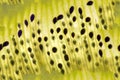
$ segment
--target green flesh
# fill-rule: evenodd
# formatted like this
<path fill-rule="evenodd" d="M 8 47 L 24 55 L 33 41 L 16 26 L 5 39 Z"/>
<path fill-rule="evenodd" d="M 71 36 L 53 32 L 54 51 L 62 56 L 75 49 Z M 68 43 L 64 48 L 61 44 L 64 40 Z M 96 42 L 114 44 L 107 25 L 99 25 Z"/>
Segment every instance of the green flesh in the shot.
<path fill-rule="evenodd" d="M 89 80 L 87 79 L 96 80 L 99 78 L 99 80 L 115 80 L 119 79 L 120 69 L 120 64 L 119 66 L 120 58 L 120 49 L 118 49 L 120 42 L 120 32 L 119 34 L 120 26 L 120 10 L 117 9 L 120 7 L 120 0 L 93 0 L 93 5 L 87 5 L 88 0 L 49 0 L 20 0 L 23 2 L 19 2 L 19 0 L 13 0 L 14 2 L 7 0 L 2 0 L 0 6 L 0 44 L 2 44 L 6 41 L 8 41 L 10 45 L 3 47 L 0 51 L 0 80 L 10 80 L 10 76 L 14 80 L 34 80 L 32 79 L 41 80 L 57 80 L 55 79 L 62 80 Z M 58 22 L 53 22 L 54 18 L 60 16 L 58 15 L 63 15 L 63 18 L 57 21 Z M 70 9 L 72 5 L 74 8 L 73 12 L 70 15 Z M 78 8 L 82 8 L 82 14 L 79 14 Z M 22 30 L 22 34 L 18 36 L 19 30 Z M 100 40 L 96 37 L 99 35 L 101 36 Z M 90 22 L 86 22 L 86 18 L 88 21 L 90 16 Z M 107 36 L 110 39 L 107 43 Z M 102 12 L 99 12 L 100 8 L 102 8 Z M 65 45 L 66 49 L 63 49 L 63 45 Z M 52 34 L 51 29 L 55 31 Z M 67 29 L 67 33 L 64 32 L 65 29 Z M 32 14 L 35 16 L 31 19 Z M 82 24 L 86 25 L 82 28 Z M 3 54 L 6 58 L 4 60 Z M 102 47 L 99 45 L 103 44 Z M 38 33 L 40 29 L 40 34 Z M 33 38 L 34 34 L 36 36 Z M 21 44 L 23 40 L 23 45 Z M 83 16 L 83 19 L 80 17 Z M 118 60 L 115 59 L 118 57 Z M 19 72 L 19 74 L 16 73 Z M 95 25 L 100 25 L 98 26 Z M 85 34 L 84 32 L 85 29 Z M 57 52 L 56 50 L 57 47 Z M 5 75 L 5 79 L 4 78 Z"/>

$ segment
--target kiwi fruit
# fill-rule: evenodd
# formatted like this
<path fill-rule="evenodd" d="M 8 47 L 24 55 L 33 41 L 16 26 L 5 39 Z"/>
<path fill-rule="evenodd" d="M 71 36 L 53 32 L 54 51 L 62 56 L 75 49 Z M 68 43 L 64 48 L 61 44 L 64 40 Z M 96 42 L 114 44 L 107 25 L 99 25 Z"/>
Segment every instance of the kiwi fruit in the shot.
<path fill-rule="evenodd" d="M 0 80 L 57 80 L 114 80 L 120 80 L 120 37 L 119 29 L 120 31 L 120 10 L 118 9 L 120 6 L 120 0 L 1 0 L 0 3 Z"/>

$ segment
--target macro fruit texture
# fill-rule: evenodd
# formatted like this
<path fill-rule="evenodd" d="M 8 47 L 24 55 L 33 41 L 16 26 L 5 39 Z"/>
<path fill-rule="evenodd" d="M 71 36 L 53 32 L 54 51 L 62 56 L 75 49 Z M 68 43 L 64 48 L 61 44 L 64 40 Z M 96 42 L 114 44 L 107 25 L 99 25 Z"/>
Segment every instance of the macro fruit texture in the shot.
<path fill-rule="evenodd" d="M 120 60 L 120 32 L 119 34 L 120 26 L 120 10 L 118 9 L 120 6 L 120 0 L 1 0 L 0 3 L 0 80 L 34 80 L 32 79 L 41 80 L 81 80 L 120 80 L 120 64 L 119 66 Z"/>

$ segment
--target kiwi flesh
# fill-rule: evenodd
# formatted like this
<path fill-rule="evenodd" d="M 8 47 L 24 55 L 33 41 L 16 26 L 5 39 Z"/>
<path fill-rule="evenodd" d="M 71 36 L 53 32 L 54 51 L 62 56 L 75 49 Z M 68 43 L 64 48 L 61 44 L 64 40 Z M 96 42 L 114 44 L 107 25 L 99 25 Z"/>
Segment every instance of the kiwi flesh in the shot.
<path fill-rule="evenodd" d="M 118 9 L 117 9 L 120 5 L 120 1 L 118 0 L 78 0 L 22 0 L 19 2 L 21 0 L 1 0 L 0 9 L 0 58 L 0 80 L 34 80 L 32 79 L 40 80 L 57 80 L 55 79 L 62 80 L 89 80 L 87 79 L 96 80 L 96 79 L 103 80 L 119 80 L 120 68 L 119 61 L 120 63 L 120 39 L 119 35 L 120 25 L 119 21 L 120 17 L 119 15 L 120 13 Z"/>

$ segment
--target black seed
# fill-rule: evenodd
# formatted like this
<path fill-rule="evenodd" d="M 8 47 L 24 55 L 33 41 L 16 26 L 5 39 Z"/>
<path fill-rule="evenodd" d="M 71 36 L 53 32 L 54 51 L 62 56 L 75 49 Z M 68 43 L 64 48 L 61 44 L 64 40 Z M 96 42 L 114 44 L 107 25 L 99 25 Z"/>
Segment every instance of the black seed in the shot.
<path fill-rule="evenodd" d="M 33 64 L 36 64 L 36 60 L 34 59 L 32 60 Z"/>
<path fill-rule="evenodd" d="M 74 6 L 71 6 L 69 10 L 69 13 L 72 14 L 74 10 Z"/>
<path fill-rule="evenodd" d="M 43 45 L 41 44 L 40 43 L 39 47 L 42 52 L 43 50 Z"/>
<path fill-rule="evenodd" d="M 34 58 L 34 54 L 32 52 L 30 55 L 31 58 Z"/>
<path fill-rule="evenodd" d="M 101 23 L 104 24 L 105 22 L 104 18 L 103 20 L 102 18 Z"/>
<path fill-rule="evenodd" d="M 27 55 L 23 52 L 22 55 L 24 57 Z"/>
<path fill-rule="evenodd" d="M 55 36 L 52 36 L 53 41 L 55 38 Z"/>
<path fill-rule="evenodd" d="M 20 28 L 20 24 L 18 22 L 18 28 Z"/>
<path fill-rule="evenodd" d="M 32 23 L 35 17 L 35 15 L 33 14 L 31 14 L 30 19 Z"/>
<path fill-rule="evenodd" d="M 64 74 L 66 72 L 62 69 L 61 68 L 61 73 Z"/>
<path fill-rule="evenodd" d="M 118 74 L 116 73 L 114 73 L 114 75 L 117 79 L 118 78 Z"/>
<path fill-rule="evenodd" d="M 93 41 L 92 45 L 93 49 L 95 47 L 95 43 Z"/>
<path fill-rule="evenodd" d="M 6 41 L 3 43 L 3 47 L 5 47 L 9 45 L 9 43 L 10 42 Z"/>
<path fill-rule="evenodd" d="M 55 47 L 53 47 L 52 50 L 55 54 L 57 52 L 57 48 Z"/>
<path fill-rule="evenodd" d="M 88 54 L 87 58 L 90 63 L 91 61 L 91 56 L 89 55 Z"/>
<path fill-rule="evenodd" d="M 79 14 L 81 15 L 82 13 L 82 8 L 80 6 L 78 9 Z"/>
<path fill-rule="evenodd" d="M 110 50 L 112 48 L 112 44 L 109 44 L 108 47 Z"/>
<path fill-rule="evenodd" d="M 118 45 L 118 51 L 120 51 L 120 45 Z"/>
<path fill-rule="evenodd" d="M 32 33 L 32 37 L 35 38 L 35 33 Z"/>
<path fill-rule="evenodd" d="M 40 30 L 39 28 L 37 31 L 37 32 L 39 35 L 41 31 Z"/>
<path fill-rule="evenodd" d="M 64 49 L 67 47 L 63 44 L 62 47 Z"/>
<path fill-rule="evenodd" d="M 28 63 L 28 60 L 26 58 L 24 59 L 25 63 Z"/>
<path fill-rule="evenodd" d="M 76 17 L 74 15 L 72 19 L 73 21 L 74 23 L 76 21 Z"/>
<path fill-rule="evenodd" d="M 72 22 L 70 20 L 69 25 L 72 26 Z"/>
<path fill-rule="evenodd" d="M 62 54 L 66 54 L 66 51 L 65 50 L 61 51 L 64 53 Z"/>
<path fill-rule="evenodd" d="M 93 36 L 93 32 L 90 32 L 89 35 L 90 38 L 94 37 Z"/>
<path fill-rule="evenodd" d="M 67 66 L 70 67 L 70 62 L 67 62 Z"/>
<path fill-rule="evenodd" d="M 63 15 L 61 13 L 57 18 L 57 20 L 63 19 Z"/>
<path fill-rule="evenodd" d="M 23 40 L 20 40 L 20 44 L 23 45 L 24 44 Z"/>
<path fill-rule="evenodd" d="M 75 37 L 75 33 L 73 32 L 72 31 L 71 36 L 74 38 Z"/>
<path fill-rule="evenodd" d="M 63 33 L 66 35 L 68 31 L 67 28 L 64 28 Z"/>
<path fill-rule="evenodd" d="M 1 51 L 3 47 L 1 43 L 0 45 L 0 49 Z"/>
<path fill-rule="evenodd" d="M 59 33 L 61 29 L 58 27 L 56 30 L 57 33 Z"/>
<path fill-rule="evenodd" d="M 101 42 L 99 42 L 99 46 L 102 47 L 103 43 Z"/>
<path fill-rule="evenodd" d="M 48 56 L 50 56 L 50 52 L 48 50 L 47 52 Z"/>
<path fill-rule="evenodd" d="M 54 25 L 57 21 L 57 18 L 55 16 L 53 19 L 53 20 Z"/>
<path fill-rule="evenodd" d="M 38 37 L 38 42 L 41 42 L 42 40 L 42 38 L 40 37 Z"/>
<path fill-rule="evenodd" d="M 97 40 L 100 41 L 101 37 L 98 33 L 97 38 Z"/>
<path fill-rule="evenodd" d="M 54 30 L 52 29 L 50 29 L 51 34 L 53 34 Z"/>
<path fill-rule="evenodd" d="M 15 49 L 15 53 L 18 54 L 19 54 L 19 50 L 17 49 Z"/>
<path fill-rule="evenodd" d="M 105 38 L 105 42 L 111 41 L 110 40 L 110 39 L 107 35 Z"/>
<path fill-rule="evenodd" d="M 99 13 L 102 13 L 102 8 L 100 6 L 99 11 Z"/>
<path fill-rule="evenodd" d="M 81 33 L 82 36 L 85 32 L 85 29 L 82 29 L 80 33 Z"/>
<path fill-rule="evenodd" d="M 118 72 L 120 72 L 120 65 L 118 68 Z"/>
<path fill-rule="evenodd" d="M 96 24 L 96 28 L 99 28 L 99 24 Z"/>
<path fill-rule="evenodd" d="M 62 64 L 60 63 L 58 63 L 58 68 L 62 69 Z"/>
<path fill-rule="evenodd" d="M 44 41 L 47 41 L 48 39 L 49 38 L 45 36 L 44 39 Z"/>
<path fill-rule="evenodd" d="M 53 65 L 54 65 L 54 61 L 52 60 L 50 60 L 50 64 Z"/>
<path fill-rule="evenodd" d="M 62 40 L 63 38 L 63 36 L 61 35 L 59 35 L 59 39 Z"/>
<path fill-rule="evenodd" d="M 65 61 L 68 61 L 69 59 L 68 55 L 67 54 L 65 55 L 64 56 Z"/>
<path fill-rule="evenodd" d="M 19 30 L 18 33 L 18 37 L 21 37 L 22 33 L 22 30 Z"/>
<path fill-rule="evenodd" d="M 85 21 L 88 22 L 90 22 L 91 18 L 90 20 L 90 17 L 86 17 Z"/>
<path fill-rule="evenodd" d="M 75 48 L 75 51 L 78 52 L 80 50 L 77 48 Z"/>
<path fill-rule="evenodd" d="M 107 25 L 104 25 L 104 29 L 107 30 Z"/>
<path fill-rule="evenodd" d="M 14 72 L 18 75 L 19 75 L 19 71 L 17 70 Z"/>
<path fill-rule="evenodd" d="M 85 25 L 86 24 L 82 23 L 81 26 L 84 27 Z"/>
<path fill-rule="evenodd" d="M 76 40 L 73 40 L 73 44 L 76 45 Z"/>
<path fill-rule="evenodd" d="M 99 51 L 99 54 L 102 58 L 103 54 L 101 48 Z"/>
<path fill-rule="evenodd" d="M 93 4 L 93 1 L 88 1 L 87 4 L 89 6 Z"/>
<path fill-rule="evenodd" d="M 5 60 L 5 55 L 2 55 L 2 59 Z"/>
<path fill-rule="evenodd" d="M 10 62 L 13 67 L 15 63 L 14 60 L 11 60 Z"/>
<path fill-rule="evenodd" d="M 115 58 L 117 61 L 119 57 L 117 56 L 115 56 Z"/>
<path fill-rule="evenodd" d="M 32 50 L 31 47 L 28 47 L 28 50 L 31 54 Z"/>
<path fill-rule="evenodd" d="M 70 14 L 68 13 L 66 14 L 69 19 L 70 15 Z"/>
<path fill-rule="evenodd" d="M 6 79 L 5 75 L 2 75 L 2 79 L 5 80 L 6 80 Z"/>
<path fill-rule="evenodd" d="M 25 25 L 28 26 L 28 21 L 26 20 L 24 20 Z"/>

